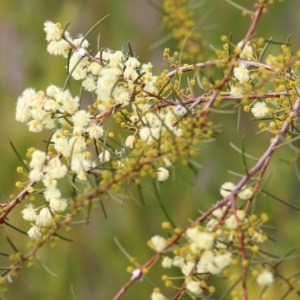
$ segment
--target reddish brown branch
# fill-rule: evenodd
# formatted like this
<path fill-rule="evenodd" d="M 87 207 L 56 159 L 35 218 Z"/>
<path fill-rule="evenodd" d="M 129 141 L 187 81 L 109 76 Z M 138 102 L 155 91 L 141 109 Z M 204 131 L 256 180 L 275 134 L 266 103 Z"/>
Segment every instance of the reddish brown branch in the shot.
<path fill-rule="evenodd" d="M 13 208 L 24 199 L 28 196 L 29 192 L 28 191 L 29 188 L 34 186 L 37 183 L 34 181 L 30 181 L 26 186 L 13 200 L 8 203 L 4 203 L 0 204 L 0 206 L 5 207 L 3 208 L 4 212 L 0 215 L 0 224 L 3 224 L 8 215 Z"/>

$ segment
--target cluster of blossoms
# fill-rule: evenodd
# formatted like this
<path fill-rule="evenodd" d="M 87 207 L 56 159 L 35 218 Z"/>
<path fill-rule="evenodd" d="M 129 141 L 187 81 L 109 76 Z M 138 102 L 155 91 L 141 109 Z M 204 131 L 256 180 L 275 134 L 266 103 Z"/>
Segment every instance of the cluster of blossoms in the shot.
<path fill-rule="evenodd" d="M 292 104 L 298 96 L 299 92 L 298 88 L 299 84 L 298 80 L 299 74 L 297 70 L 290 67 L 290 59 L 293 51 L 285 45 L 281 45 L 282 54 L 276 56 L 268 55 L 264 63 L 261 62 L 262 52 L 258 45 L 260 43 L 259 38 L 256 43 L 253 43 L 247 42 L 241 50 L 242 42 L 238 43 L 235 51 L 239 56 L 238 65 L 234 67 L 230 85 L 230 96 L 244 97 L 245 101 L 251 94 L 256 95 L 250 105 L 244 105 L 245 112 L 251 111 L 254 117 L 258 119 L 271 119 L 268 128 L 264 123 L 260 123 L 259 128 L 265 130 L 276 133 L 276 129 L 280 126 L 280 122 L 274 122 L 274 116 L 279 120 L 285 119 L 288 115 Z M 283 92 L 283 95 L 278 95 L 274 98 L 270 97 L 260 97 L 263 93 L 267 94 L 266 83 L 274 86 L 274 92 Z M 258 59 L 258 54 L 260 54 Z"/>
<path fill-rule="evenodd" d="M 79 97 L 73 97 L 68 90 L 64 90 L 52 85 L 47 88 L 46 94 L 42 91 L 36 92 L 32 89 L 26 89 L 18 99 L 16 114 L 16 119 L 21 122 L 27 122 L 30 131 L 38 132 L 45 128 L 52 129 L 58 124 L 62 127 L 73 130 L 69 134 L 77 139 L 86 133 L 93 139 L 97 139 L 103 136 L 104 132 L 101 123 L 101 118 L 106 111 L 112 108 L 115 103 L 125 107 L 130 105 L 132 110 L 130 120 L 134 124 L 142 140 L 148 142 L 159 138 L 164 130 L 171 130 L 180 136 L 180 130 L 173 124 L 188 111 L 181 105 L 163 109 L 157 113 L 148 111 L 155 101 L 154 95 L 159 92 L 156 86 L 157 77 L 151 73 L 152 63 L 142 64 L 134 57 L 129 57 L 121 51 L 114 52 L 108 49 L 104 49 L 91 59 L 87 54 L 88 41 L 82 38 L 71 39 L 70 34 L 62 31 L 59 23 L 55 24 L 47 20 L 45 26 L 46 38 L 49 42 L 48 49 L 49 54 L 67 56 L 68 52 L 73 50 L 68 67 L 72 77 L 76 80 L 82 81 L 82 85 L 87 91 L 96 93 L 97 100 L 93 105 L 95 111 L 80 110 Z M 60 147 L 54 139 L 55 149 L 60 152 L 64 149 L 63 157 L 70 157 L 70 147 L 65 142 Z M 68 133 L 59 130 L 56 135 L 67 137 Z M 132 137 L 127 142 L 132 148 L 134 141 Z M 134 104 L 130 103 L 134 98 Z"/>
<path fill-rule="evenodd" d="M 61 197 L 61 193 L 57 186 L 57 179 L 63 178 L 67 173 L 67 167 L 61 163 L 60 158 L 57 156 L 51 158 L 47 157 L 45 153 L 41 151 L 32 149 L 33 151 L 31 158 L 30 166 L 31 170 L 29 176 L 32 181 L 42 181 L 45 188 L 43 194 L 46 201 L 46 204 L 41 207 L 37 208 L 32 204 L 27 204 L 22 213 L 24 219 L 31 222 L 35 221 L 28 233 L 29 237 L 36 238 L 42 236 L 41 229 L 53 224 L 54 220 L 59 218 L 59 214 L 65 210 L 67 206 L 67 200 Z"/>
<path fill-rule="evenodd" d="M 115 110 L 120 107 L 128 108 L 126 117 L 127 123 L 123 121 L 121 126 L 129 128 L 133 133 L 127 136 L 120 150 L 115 150 L 117 163 L 109 166 L 116 168 L 123 168 L 124 163 L 119 160 L 125 153 L 125 149 L 134 150 L 137 139 L 149 145 L 154 141 L 161 139 L 165 132 L 171 132 L 175 136 L 180 137 L 182 133 L 177 121 L 187 113 L 187 109 L 182 105 L 168 106 L 156 111 L 150 109 L 156 101 L 155 96 L 160 92 L 157 83 L 157 77 L 151 73 L 152 64 L 142 64 L 134 57 L 129 56 L 120 51 L 114 51 L 105 48 L 93 57 L 88 52 L 89 42 L 82 36 L 73 39 L 69 33 L 61 29 L 60 24 L 48 21 L 43 25 L 48 43 L 47 49 L 50 54 L 70 57 L 67 68 L 70 75 L 74 80 L 81 81 L 82 87 L 88 92 L 94 93 L 96 100 L 87 110 L 83 109 L 78 96 L 72 96 L 71 91 L 51 84 L 45 91 L 36 91 L 31 88 L 26 89 L 18 99 L 16 110 L 16 120 L 27 124 L 30 131 L 39 132 L 45 129 L 54 130 L 49 143 L 48 153 L 39 150 L 31 151 L 31 157 L 29 179 L 34 182 L 42 182 L 44 186 L 44 195 L 47 205 L 38 209 L 31 205 L 27 206 L 22 213 L 25 220 L 37 222 L 29 232 L 30 237 L 40 237 L 40 227 L 51 224 L 56 213 L 65 210 L 67 203 L 61 196 L 58 188 L 57 180 L 69 176 L 75 176 L 77 180 L 84 182 L 88 180 L 88 173 L 100 165 L 112 161 L 112 149 L 107 147 L 104 141 L 111 133 L 103 128 L 103 123 L 109 114 L 113 114 Z M 156 165 L 156 176 L 158 181 L 164 181 L 168 179 L 170 173 L 166 167 L 171 167 L 172 163 L 165 154 L 162 164 Z M 94 151 L 89 150 L 94 141 L 103 150 L 98 156 L 98 162 L 94 157 Z"/>
<path fill-rule="evenodd" d="M 234 68 L 233 75 L 234 73 L 234 78 L 237 82 L 236 83 L 231 85 L 230 90 L 230 94 L 233 96 L 240 96 L 244 94 L 245 88 L 246 86 L 250 84 L 251 77 L 250 72 L 246 63 L 242 62 L 238 64 L 238 66 Z M 241 49 L 243 43 L 242 41 L 237 44 L 237 46 L 236 51 L 240 52 L 239 57 L 243 59 L 252 60 L 254 52 L 250 42 L 247 42 L 243 49 Z"/>
<path fill-rule="evenodd" d="M 196 223 L 186 229 L 183 235 L 185 238 L 184 242 L 171 245 L 172 238 L 166 239 L 161 236 L 156 235 L 149 240 L 148 245 L 154 250 L 162 255 L 162 267 L 168 269 L 172 267 L 176 267 L 180 269 L 185 279 L 184 289 L 187 294 L 197 296 L 213 293 L 215 290 L 213 286 L 208 286 L 208 280 L 211 275 L 221 275 L 227 278 L 235 278 L 235 274 L 236 266 L 241 258 L 241 245 L 240 234 L 242 231 L 244 247 L 250 253 L 247 259 L 242 262 L 242 266 L 250 266 L 253 259 L 260 248 L 259 244 L 264 243 L 267 239 L 266 234 L 262 232 L 261 226 L 269 219 L 264 213 L 259 218 L 255 215 L 247 216 L 245 210 L 239 210 L 232 212 L 228 205 L 213 211 L 209 220 L 202 225 Z M 252 274 L 258 284 L 265 287 L 271 284 L 274 279 L 273 273 L 269 270 L 265 268 L 254 267 L 255 263 L 252 267 Z M 230 183 L 226 183 L 222 185 L 221 192 L 222 196 L 226 197 L 234 188 L 234 184 Z M 249 199 L 253 196 L 253 192 L 251 188 L 244 188 L 238 196 L 242 199 Z M 155 289 L 151 299 L 168 299 L 157 289 Z M 166 286 L 173 286 L 171 277 L 165 275 L 163 279 Z M 169 225 L 164 224 L 163 227 L 168 229 Z M 171 248 L 173 256 L 168 255 Z"/>
<path fill-rule="evenodd" d="M 235 67 L 233 71 L 233 76 L 234 74 L 233 80 L 235 83 L 230 86 L 230 96 L 241 96 L 245 95 L 245 90 L 251 87 L 251 75 L 248 66 L 247 62 L 241 61 L 239 65 Z M 250 42 L 248 41 L 244 46 L 242 50 L 241 48 L 243 43 L 242 41 L 237 44 L 236 50 L 239 54 L 239 58 L 250 61 L 254 61 L 254 52 Z M 265 102 L 255 102 L 251 110 L 254 117 L 259 119 L 268 116 L 270 113 L 270 109 Z"/>
<path fill-rule="evenodd" d="M 226 182 L 221 186 L 220 191 L 221 196 L 225 197 L 224 198 L 231 194 L 235 187 L 235 184 L 231 182 Z M 247 200 L 251 199 L 254 193 L 252 188 L 250 187 L 248 188 L 243 188 L 238 194 L 239 198 L 243 200 Z"/>

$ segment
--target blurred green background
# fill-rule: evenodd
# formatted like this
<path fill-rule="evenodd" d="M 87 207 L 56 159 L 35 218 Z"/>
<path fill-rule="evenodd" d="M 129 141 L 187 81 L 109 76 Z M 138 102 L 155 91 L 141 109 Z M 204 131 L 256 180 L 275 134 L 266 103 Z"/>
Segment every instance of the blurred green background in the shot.
<path fill-rule="evenodd" d="M 97 36 L 101 31 L 101 45 L 115 50 L 126 49 L 128 40 L 141 62 L 151 61 L 154 66 L 154 72 L 158 72 L 167 67 L 162 60 L 162 51 L 165 46 L 174 50 L 175 43 L 171 41 L 157 48 L 151 50 L 151 45 L 167 33 L 161 22 L 161 14 L 145 0 L 87 0 L 83 1 L 45 0 L 0 0 L 0 109 L 1 113 L 0 126 L 1 153 L 0 158 L 0 196 L 1 202 L 7 201 L 9 195 L 19 193 L 14 185 L 17 180 L 24 180 L 15 170 L 19 163 L 8 142 L 12 141 L 23 156 L 29 146 L 43 147 L 42 140 L 49 136 L 49 131 L 38 134 L 28 133 L 26 125 L 14 121 L 15 105 L 18 96 L 28 87 L 44 89 L 50 84 L 62 86 L 65 78 L 65 59 L 51 56 L 46 51 L 46 42 L 43 30 L 44 21 L 49 20 L 63 24 L 72 22 L 68 30 L 74 35 L 85 32 L 106 14 L 112 14 L 96 31 L 89 39 L 92 49 L 96 51 Z M 37 263 L 31 270 L 22 270 L 9 286 L 8 299 L 28 299 L 59 300 L 72 299 L 72 288 L 77 299 L 110 299 L 131 276 L 125 271 L 129 263 L 114 242 L 114 237 L 118 238 L 127 251 L 142 264 L 154 253 L 146 246 L 147 239 L 156 234 L 162 234 L 160 225 L 165 219 L 153 194 L 151 186 L 145 185 L 146 206 L 140 209 L 133 201 L 127 201 L 123 207 L 112 200 L 105 205 L 109 219 L 105 219 L 101 211 L 93 212 L 91 224 L 72 228 L 70 235 L 74 243 L 59 242 L 55 250 L 46 245 L 37 255 L 58 277 L 49 276 Z M 226 181 L 238 181 L 227 171 L 243 172 L 242 158 L 228 145 L 230 141 L 241 147 L 243 136 L 245 136 L 246 151 L 254 156 L 258 156 L 266 149 L 270 138 L 268 134 L 256 136 L 257 124 L 249 121 L 250 116 L 244 113 L 240 130 L 236 133 L 236 115 L 220 115 L 214 118 L 215 122 L 223 124 L 223 132 L 215 143 L 201 145 L 202 152 L 198 160 L 203 167 L 197 177 L 184 168 L 179 169 L 194 185 L 189 184 L 177 174 L 176 179 L 160 185 L 161 196 L 166 207 L 179 226 L 187 224 L 189 219 L 197 218 L 199 209 L 203 211 L 220 199 L 219 188 Z M 232 32 L 234 42 L 240 42 L 251 20 L 241 17 L 241 13 L 222 0 L 210 0 L 197 11 L 197 19 L 204 23 L 200 29 L 214 47 L 221 47 L 220 36 Z M 299 0 L 292 0 L 274 4 L 258 26 L 259 35 L 279 41 L 285 41 L 290 33 L 294 49 L 299 48 L 300 21 Z M 259 211 L 265 211 L 270 214 L 270 224 L 281 229 L 270 233 L 279 242 L 272 245 L 275 253 L 281 255 L 293 246 L 299 246 L 299 214 L 271 199 L 261 197 L 258 205 Z M 299 205 L 299 185 L 291 167 L 280 162 L 281 158 L 288 159 L 294 154 L 290 151 L 282 149 L 275 154 L 268 172 L 270 179 L 266 187 L 268 191 L 295 205 Z M 5 238 L 9 236 L 21 252 L 26 251 L 27 238 L 22 235 L 4 227 L 1 232 L 0 241 L 0 252 L 13 252 Z M 148 299 L 153 288 L 147 281 L 137 283 L 127 291 L 123 299 Z M 22 222 L 20 215 L 23 203 L 10 214 L 9 222 L 27 231 L 29 227 L 27 222 Z M 294 262 L 283 268 L 284 273 L 298 269 L 300 264 Z M 157 272 L 149 276 L 155 283 L 162 285 Z M 253 1 L 244 0 L 236 2 L 251 9 Z M 4 266 L 7 261 L 1 259 L 0 265 Z M 253 289 L 252 299 L 258 299 Z M 162 2 L 156 1 L 157 6 Z"/>

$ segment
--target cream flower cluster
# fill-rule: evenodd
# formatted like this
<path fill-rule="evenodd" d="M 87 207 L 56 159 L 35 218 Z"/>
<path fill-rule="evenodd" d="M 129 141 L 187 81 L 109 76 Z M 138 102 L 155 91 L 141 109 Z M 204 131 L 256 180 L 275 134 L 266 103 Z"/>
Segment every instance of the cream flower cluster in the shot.
<path fill-rule="evenodd" d="M 234 76 L 238 83 L 230 86 L 230 92 L 231 96 L 240 96 L 244 94 L 245 87 L 250 83 L 251 77 L 250 72 L 246 63 L 242 62 L 241 61 L 238 66 L 234 68 L 233 72 Z M 243 43 L 242 41 L 237 44 L 237 51 L 240 52 L 239 57 L 243 59 L 252 60 L 253 58 L 253 50 L 251 46 L 250 42 L 247 42 L 242 51 L 241 47 Z"/>
<path fill-rule="evenodd" d="M 36 92 L 33 88 L 26 89 L 18 99 L 16 110 L 16 119 L 21 122 L 27 123 L 30 131 L 39 132 L 45 129 L 54 129 L 59 126 L 52 136 L 51 143 L 58 154 L 68 159 L 71 157 L 70 170 L 76 173 L 78 179 L 85 180 L 87 171 L 96 165 L 91 159 L 91 155 L 87 151 L 87 138 L 98 140 L 105 134 L 101 123 L 97 117 L 109 110 L 116 102 L 124 107 L 130 105 L 132 110 L 131 122 L 137 126 L 140 139 L 149 143 L 154 139 L 158 139 L 165 130 L 172 130 L 175 134 L 180 135 L 181 131 L 174 125 L 177 120 L 186 113 L 186 109 L 181 106 L 162 109 L 158 114 L 147 112 L 154 98 L 148 94 L 158 93 L 156 86 L 157 77 L 152 74 L 152 63 L 142 64 L 134 57 L 129 57 L 122 52 L 105 49 L 100 52 L 92 59 L 87 55 L 89 42 L 81 36 L 72 40 L 70 33 L 62 30 L 60 24 L 47 21 L 44 25 L 44 29 L 48 43 L 48 53 L 55 55 L 61 55 L 65 57 L 71 52 L 68 69 L 73 79 L 81 81 L 83 88 L 96 94 L 97 100 L 93 105 L 98 111 L 91 113 L 81 108 L 78 96 L 73 97 L 68 89 L 62 89 L 54 85 L 50 85 L 45 92 L 41 91 Z M 157 171 L 158 181 L 164 181 L 169 177 L 167 169 L 160 167 Z M 43 170 L 34 168 L 31 172 L 31 180 L 40 181 Z M 125 142 L 126 147 L 133 149 L 136 139 L 136 135 L 129 135 Z M 111 155 L 105 149 L 99 157 L 101 162 L 106 162 Z M 130 101 L 134 93 L 134 106 Z M 139 93 L 135 92 L 135 87 L 139 87 Z"/>
<path fill-rule="evenodd" d="M 121 51 L 113 51 L 109 49 L 104 49 L 95 56 L 96 61 L 92 61 L 85 55 L 88 41 L 80 39 L 72 40 L 69 33 L 65 32 L 66 38 L 79 48 L 72 53 L 69 64 L 69 71 L 74 79 L 82 81 L 82 85 L 87 91 L 96 93 L 97 97 L 101 102 L 98 106 L 99 112 L 101 112 L 115 103 L 121 103 L 123 107 L 130 105 L 131 97 L 135 92 L 134 103 L 131 107 L 133 111 L 131 120 L 139 119 L 139 115 L 144 115 L 138 125 L 140 138 L 144 141 L 151 143 L 152 139 L 158 139 L 165 130 L 172 130 L 176 135 L 180 135 L 181 131 L 174 125 L 179 118 L 184 115 L 187 111 L 183 106 L 179 105 L 176 107 L 162 109 L 158 114 L 151 113 L 147 113 L 151 105 L 151 101 L 156 100 L 150 94 L 157 94 L 156 82 L 157 76 L 152 75 L 152 63 L 142 64 L 134 57 L 130 57 L 126 55 Z M 45 24 L 45 28 L 47 39 L 51 44 L 51 36 L 56 42 L 59 38 L 57 34 L 58 31 L 57 24 L 50 25 L 48 20 Z M 138 79 L 139 93 L 135 93 L 136 83 Z M 142 91 L 139 87 L 143 87 Z M 85 51 L 78 51 L 83 49 Z"/>
<path fill-rule="evenodd" d="M 179 267 L 184 275 L 188 276 L 194 273 L 203 274 L 207 273 L 214 274 L 220 274 L 224 268 L 230 265 L 231 261 L 231 252 L 226 251 L 226 247 L 222 243 L 218 243 L 214 235 L 210 232 L 206 232 L 202 230 L 197 226 L 190 228 L 186 231 L 186 236 L 189 243 L 189 250 L 184 257 L 180 256 L 175 256 L 174 259 L 173 264 Z M 191 260 L 192 255 L 195 259 Z M 179 260 L 183 258 L 185 260 Z"/>
<path fill-rule="evenodd" d="M 97 164 L 91 161 L 91 156 L 87 151 L 87 140 L 84 133 L 91 139 L 98 139 L 104 135 L 103 127 L 85 110 L 79 110 L 79 97 L 73 98 L 71 94 L 68 90 L 64 91 L 53 85 L 47 88 L 46 93 L 41 91 L 36 93 L 33 89 L 29 89 L 25 90 L 18 100 L 16 111 L 16 120 L 23 122 L 30 120 L 27 124 L 30 131 L 38 132 L 45 128 L 48 129 L 54 129 L 58 124 L 62 129 L 57 129 L 52 136 L 51 141 L 52 145 L 58 154 L 66 158 L 71 158 L 71 164 L 70 169 L 76 174 L 78 179 L 85 180 L 87 171 Z M 67 168 L 65 167 L 63 173 L 60 169 L 60 160 L 58 157 L 50 159 L 46 166 L 37 167 L 34 162 L 34 155 L 30 164 L 32 169 L 28 177 L 33 181 L 41 181 L 44 173 L 51 174 L 57 172 L 61 178 L 65 176 Z"/>
<path fill-rule="evenodd" d="M 121 103 L 123 107 L 129 105 L 133 94 L 134 94 L 134 105 L 130 105 L 133 110 L 131 120 L 139 120 L 141 115 L 144 115 L 138 124 L 139 128 L 139 135 L 142 140 L 150 143 L 154 139 L 158 139 L 165 130 L 172 130 L 175 134 L 180 135 L 180 130 L 174 125 L 179 118 L 184 115 L 187 111 L 183 106 L 179 105 L 176 107 L 164 108 L 157 114 L 147 112 L 155 100 L 151 95 L 159 93 L 156 87 L 157 76 L 152 74 L 152 63 L 142 64 L 134 57 L 130 57 L 121 51 L 113 51 L 109 49 L 104 49 L 97 54 L 92 61 L 86 54 L 89 43 L 81 37 L 76 39 L 71 39 L 70 34 L 65 32 L 65 38 L 78 48 L 72 54 L 69 63 L 68 70 L 74 79 L 82 81 L 82 85 L 87 91 L 96 93 L 99 113 L 103 112 L 115 103 Z M 44 29 L 46 33 L 46 38 L 49 43 L 57 42 L 65 43 L 59 23 L 55 24 L 50 21 L 46 21 Z M 52 54 L 59 54 L 64 56 L 65 52 L 59 53 L 59 51 L 52 52 L 48 50 Z M 139 92 L 134 91 L 138 85 Z M 71 49 L 70 43 L 67 50 Z"/>
<path fill-rule="evenodd" d="M 226 182 L 221 186 L 220 191 L 221 196 L 225 197 L 229 196 L 234 189 L 235 188 L 235 184 L 231 182 Z M 251 187 L 248 188 L 244 187 L 238 194 L 239 198 L 243 200 L 246 200 L 251 199 L 254 193 Z"/>
<path fill-rule="evenodd" d="M 226 246 L 215 239 L 215 235 L 211 232 L 203 231 L 198 225 L 187 229 L 186 233 L 187 245 L 181 246 L 183 247 L 172 252 L 179 254 L 172 257 L 165 255 L 162 261 L 162 267 L 165 268 L 178 267 L 186 279 L 186 290 L 197 296 L 202 295 L 205 291 L 198 280 L 191 280 L 192 276 L 195 275 L 219 274 L 227 267 L 231 264 L 232 256 L 231 252 L 226 250 Z M 167 247 L 167 240 L 160 236 L 153 236 L 148 244 L 152 248 L 158 252 L 162 252 Z"/>
<path fill-rule="evenodd" d="M 39 132 L 45 129 L 51 129 L 55 128 L 57 124 L 66 125 L 66 122 L 63 116 L 73 115 L 79 108 L 79 97 L 72 97 L 71 93 L 67 90 L 63 90 L 56 86 L 50 85 L 47 89 L 45 94 L 43 91 L 36 92 L 33 88 L 27 88 L 18 99 L 16 109 L 16 120 L 25 123 L 26 121 L 30 131 L 35 132 Z"/>
<path fill-rule="evenodd" d="M 71 78 L 80 81 L 85 90 L 96 95 L 96 99 L 88 111 L 82 107 L 78 96 L 73 96 L 69 90 L 55 85 L 49 85 L 45 91 L 37 91 L 32 88 L 27 88 L 18 98 L 16 108 L 16 120 L 27 124 L 29 131 L 39 132 L 45 129 L 54 130 L 49 143 L 51 150 L 47 153 L 36 149 L 31 155 L 29 178 L 32 182 L 40 182 L 44 185 L 43 189 L 46 206 L 39 208 L 29 205 L 22 212 L 24 220 L 35 222 L 29 232 L 30 236 L 36 238 L 40 236 L 42 227 L 52 224 L 54 216 L 67 208 L 67 202 L 61 196 L 57 181 L 67 176 L 75 176 L 76 180 L 85 181 L 90 170 L 97 167 L 99 163 L 103 164 L 112 160 L 112 150 L 101 144 L 107 135 L 103 127 L 103 116 L 114 114 L 113 106 L 122 107 L 130 106 L 131 117 L 129 122 L 135 127 L 135 133 L 128 136 L 124 142 L 124 147 L 116 151 L 116 157 L 120 159 L 125 152 L 125 146 L 130 152 L 134 147 L 138 138 L 145 143 L 149 143 L 162 137 L 165 131 L 171 131 L 176 135 L 181 135 L 181 130 L 176 126 L 177 120 L 187 112 L 184 106 L 166 107 L 157 112 L 149 112 L 149 108 L 156 102 L 152 95 L 159 93 L 156 87 L 157 76 L 153 75 L 151 63 L 141 64 L 137 58 L 128 56 L 121 51 L 113 51 L 109 49 L 103 49 L 93 57 L 88 50 L 89 42 L 81 36 L 73 39 L 68 31 L 63 31 L 59 23 L 48 21 L 44 25 L 44 29 L 48 43 L 47 50 L 50 54 L 70 57 L 67 66 Z M 156 171 L 158 181 L 166 181 L 170 171 L 158 164 Z M 88 148 L 93 144 L 93 140 L 99 142 L 102 151 L 98 156 L 98 161 L 93 160 L 93 153 Z M 171 167 L 170 161 L 165 157 L 164 162 L 165 167 Z M 123 162 L 117 161 L 114 167 L 119 168 L 123 167 Z"/>
<path fill-rule="evenodd" d="M 109 105 L 113 102 L 120 102 L 125 106 L 129 104 L 131 95 L 134 91 L 134 83 L 137 78 L 142 75 L 143 86 L 146 91 L 151 93 L 156 92 L 155 84 L 157 77 L 151 73 L 152 66 L 150 63 L 142 65 L 135 57 L 130 57 L 126 55 L 121 51 L 114 51 L 107 49 L 103 50 L 96 55 L 94 60 L 90 60 L 87 55 L 87 49 L 89 45 L 88 41 L 82 37 L 72 39 L 69 33 L 65 30 L 64 34 L 67 41 L 63 38 L 59 23 L 55 24 L 50 21 L 46 21 L 44 29 L 46 33 L 46 38 L 49 43 L 47 49 L 50 54 L 59 55 L 66 57 L 71 48 L 71 42 L 77 49 L 72 54 L 69 63 L 68 70 L 74 79 L 82 81 L 82 85 L 87 91 L 96 93 L 97 97 L 105 103 L 109 101 Z M 142 94 L 136 98 L 148 98 L 148 95 Z"/>
<path fill-rule="evenodd" d="M 148 244 L 153 249 L 161 254 L 163 258 L 161 264 L 163 268 L 168 269 L 174 267 L 179 268 L 185 279 L 185 284 L 186 292 L 193 295 L 198 296 L 204 295 L 208 287 L 204 282 L 208 275 L 213 275 L 226 274 L 225 269 L 236 263 L 236 257 L 240 248 L 239 230 L 242 230 L 246 240 L 250 241 L 245 247 L 253 249 L 254 254 L 259 248 L 257 244 L 265 242 L 268 239 L 261 229 L 262 224 L 268 219 L 264 214 L 259 218 L 254 215 L 246 216 L 245 210 L 238 210 L 233 213 L 228 208 L 224 206 L 213 211 L 209 220 L 201 225 L 195 224 L 187 229 L 184 235 L 185 241 L 171 246 L 170 241 L 158 235 L 152 237 Z M 268 285 L 272 283 L 273 279 L 272 273 L 266 270 L 259 274 L 256 270 L 256 279 L 258 284 L 263 285 Z M 222 188 L 221 193 L 231 193 L 227 189 L 233 189 L 235 186 L 231 183 L 225 183 Z M 245 198 L 251 197 L 254 194 L 250 188 L 244 188 L 241 193 L 245 194 Z M 172 251 L 173 255 L 168 254 Z M 154 293 L 157 297 L 159 295 Z"/>
<path fill-rule="evenodd" d="M 69 33 L 65 32 L 67 39 L 77 47 L 77 50 L 72 53 L 69 63 L 68 70 L 73 78 L 82 82 L 82 85 L 87 91 L 96 93 L 99 113 L 103 113 L 115 103 L 121 103 L 122 107 L 131 106 L 132 112 L 131 120 L 138 128 L 139 135 L 142 140 L 149 143 L 163 135 L 163 132 L 167 130 L 172 131 L 178 136 L 182 133 L 175 124 L 187 111 L 181 104 L 175 107 L 167 107 L 156 113 L 147 112 L 155 100 L 151 95 L 159 93 L 156 87 L 157 76 L 152 74 L 152 63 L 141 64 L 137 58 L 126 55 L 121 51 L 113 51 L 109 49 L 103 49 L 91 60 L 86 54 L 87 52 L 88 42 L 80 38 L 72 40 Z M 56 24 L 46 21 L 45 28 L 47 39 L 51 43 L 51 37 L 56 41 L 63 38 L 57 35 L 58 29 Z M 132 137 L 126 141 L 126 146 L 133 148 L 136 137 Z M 83 126 L 77 126 L 77 121 L 74 127 L 79 135 Z M 97 131 L 92 137 L 90 128 L 89 133 L 92 138 L 98 138 Z M 134 103 L 131 103 L 131 99 L 134 94 Z"/>
<path fill-rule="evenodd" d="M 244 84 L 244 85 L 249 83 L 250 79 L 250 73 L 247 64 L 243 62 L 242 62 L 238 65 L 240 66 L 235 67 L 233 72 L 235 77 L 239 82 L 239 83 Z"/>
<path fill-rule="evenodd" d="M 41 232 L 42 228 L 52 224 L 54 221 L 54 216 L 65 210 L 67 206 L 67 201 L 62 196 L 60 191 L 57 187 L 57 179 L 63 178 L 67 172 L 67 167 L 61 163 L 60 159 L 56 156 L 51 159 L 45 155 L 45 153 L 39 150 L 35 150 L 32 154 L 30 165 L 31 170 L 29 176 L 32 181 L 42 181 L 45 188 L 43 194 L 47 204 L 37 209 L 33 204 L 28 204 L 22 211 L 22 215 L 25 220 L 35 223 L 28 232 L 28 235 L 33 238 L 37 238 L 41 236 Z"/>
<path fill-rule="evenodd" d="M 244 95 L 245 88 L 248 86 L 251 80 L 251 76 L 250 71 L 246 62 L 240 62 L 233 70 L 234 79 L 238 82 L 235 84 L 231 84 L 230 89 L 230 96 L 240 96 Z M 270 111 L 265 102 L 255 102 L 251 110 L 252 114 L 257 118 L 263 118 L 269 115 Z M 254 59 L 254 52 L 249 40 L 241 51 L 242 41 L 237 44 L 237 51 L 240 52 L 239 57 L 243 59 L 252 60 Z"/>
<path fill-rule="evenodd" d="M 249 228 L 251 229 L 244 233 L 249 239 L 256 243 L 262 243 L 266 241 L 267 237 L 261 229 L 261 225 L 267 220 L 267 216 L 263 215 L 260 219 L 254 216 L 247 217 L 244 210 L 238 210 L 234 213 L 226 213 L 225 207 L 214 210 L 212 217 L 208 222 L 206 226 L 210 232 L 214 232 L 218 237 L 219 245 L 224 245 L 227 243 L 233 243 L 235 238 L 233 231 L 237 229 L 243 227 L 244 229 Z M 224 225 L 220 228 L 220 219 Z"/>

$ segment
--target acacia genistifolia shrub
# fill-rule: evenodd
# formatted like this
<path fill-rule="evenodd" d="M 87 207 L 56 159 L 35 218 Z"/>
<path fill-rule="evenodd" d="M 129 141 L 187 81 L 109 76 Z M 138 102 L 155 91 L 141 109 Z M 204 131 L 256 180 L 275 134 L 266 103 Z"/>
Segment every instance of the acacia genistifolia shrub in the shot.
<path fill-rule="evenodd" d="M 282 272 L 281 268 L 291 256 L 291 252 L 284 257 L 277 256 L 273 245 L 269 243 L 270 237 L 267 231 L 269 212 L 257 205 L 267 197 L 279 201 L 295 210 L 298 209 L 264 189 L 266 184 L 273 186 L 266 174 L 274 152 L 283 147 L 292 148 L 293 156 L 285 159 L 298 170 L 296 163 L 299 152 L 297 145 L 299 138 L 300 81 L 299 77 L 300 51 L 293 50 L 289 42 L 276 43 L 276 54 L 270 54 L 268 48 L 273 42 L 260 36 L 257 26 L 273 1 L 265 0 L 253 1 L 253 12 L 233 3 L 234 7 L 241 10 L 249 26 L 242 39 L 235 41 L 233 36 L 221 35 L 222 48 L 210 47 L 195 28 L 197 16 L 186 1 L 164 0 L 162 4 L 163 20 L 177 42 L 177 49 L 165 48 L 162 61 L 168 67 L 158 75 L 153 72 L 151 62 L 141 62 L 129 46 L 129 50 L 114 50 L 98 45 L 98 52 L 90 50 L 89 35 L 104 18 L 84 35 L 73 38 L 67 27 L 49 20 L 44 23 L 48 53 L 66 58 L 66 68 L 56 72 L 68 72 L 63 86 L 50 85 L 39 91 L 29 87 L 18 97 L 16 108 L 16 120 L 26 124 L 31 132 L 40 133 L 45 141 L 45 149 L 29 148 L 26 154 L 18 153 L 22 163 L 18 168 L 20 193 L 9 201 L 1 204 L 1 223 L 11 227 L 8 217 L 18 204 L 23 207 L 20 217 L 28 221 L 28 228 L 13 228 L 28 236 L 28 251 L 19 252 L 9 238 L 14 253 L 0 253 L 10 259 L 1 276 L 3 299 L 14 276 L 35 263 L 37 253 L 45 245 L 57 240 L 67 240 L 68 231 L 82 219 L 86 224 L 97 207 L 105 212 L 105 206 L 111 198 L 125 205 L 131 189 L 138 189 L 142 198 L 144 181 L 153 182 L 153 192 L 156 198 L 160 198 L 159 186 L 170 179 L 170 174 L 183 167 L 198 171 L 198 155 L 201 161 L 201 145 L 209 142 L 213 144 L 223 131 L 235 129 L 220 127 L 221 119 L 229 106 L 234 113 L 232 117 L 239 122 L 241 116 L 252 121 L 258 133 L 265 134 L 268 145 L 259 157 L 252 156 L 245 147 L 233 146 L 240 160 L 244 173 L 235 173 L 236 181 L 230 182 L 225 177 L 211 208 L 204 210 L 201 206 L 204 201 L 199 201 L 199 216 L 195 219 L 180 219 L 180 215 L 174 218 L 159 200 L 165 218 L 162 222 L 162 231 L 149 238 L 148 245 L 140 244 L 135 248 L 150 247 L 154 254 L 144 263 L 130 256 L 117 240 L 117 244 L 129 260 L 128 280 L 123 287 L 115 287 L 115 300 L 125 298 L 128 289 L 134 289 L 140 280 L 148 279 L 154 266 L 161 268 L 161 278 L 149 281 L 153 288 L 148 298 L 153 300 L 176 299 L 264 299 L 296 299 L 300 294 L 300 285 L 296 278 L 299 272 L 288 274 Z M 72 93 L 68 87 L 76 81 L 80 84 L 78 94 Z M 82 94 L 91 100 L 88 106 L 82 100 Z"/>

